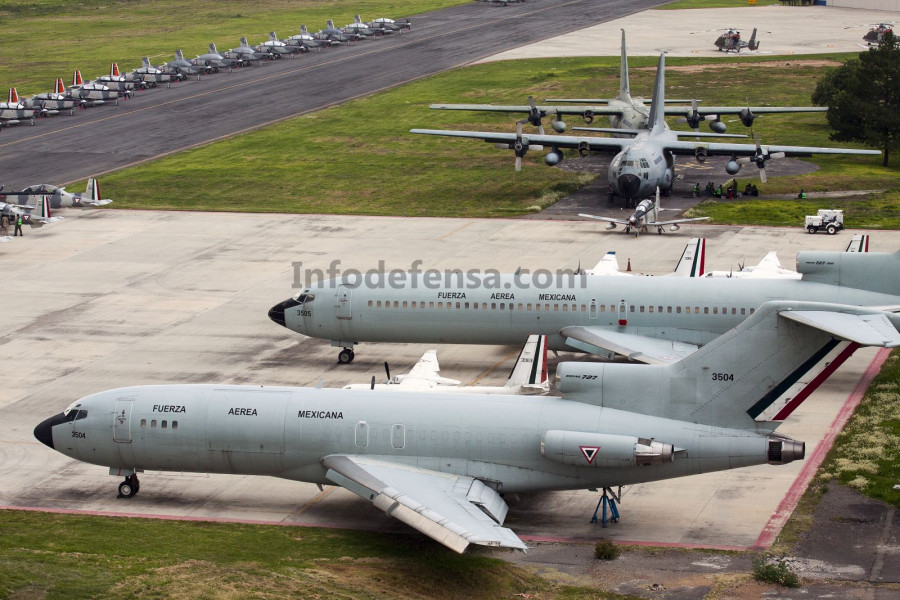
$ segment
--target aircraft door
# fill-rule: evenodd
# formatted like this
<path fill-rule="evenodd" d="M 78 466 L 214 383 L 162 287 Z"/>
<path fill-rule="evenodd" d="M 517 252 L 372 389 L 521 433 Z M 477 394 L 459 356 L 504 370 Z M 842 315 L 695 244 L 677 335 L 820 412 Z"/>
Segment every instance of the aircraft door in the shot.
<path fill-rule="evenodd" d="M 597 319 L 598 315 L 597 304 L 596 299 L 592 298 L 590 303 L 589 312 L 589 319 Z"/>
<path fill-rule="evenodd" d="M 351 289 L 343 285 L 339 285 L 337 290 L 336 299 L 336 317 L 339 319 L 352 319 L 351 302 Z"/>
<path fill-rule="evenodd" d="M 357 423 L 355 431 L 355 443 L 357 447 L 363 448 L 367 447 L 368 443 L 368 425 L 366 421 L 361 421 Z"/>
<path fill-rule="evenodd" d="M 113 427 L 113 437 L 115 442 L 128 443 L 132 442 L 131 429 L 131 416 L 133 404 L 133 398 L 121 398 L 116 400 Z"/>

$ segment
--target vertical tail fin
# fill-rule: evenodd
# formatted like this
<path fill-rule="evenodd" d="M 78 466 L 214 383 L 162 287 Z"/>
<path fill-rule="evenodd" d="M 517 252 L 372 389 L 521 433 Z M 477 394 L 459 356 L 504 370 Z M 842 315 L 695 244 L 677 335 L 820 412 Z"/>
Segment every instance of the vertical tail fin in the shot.
<path fill-rule="evenodd" d="M 142 67 L 146 69 L 150 69 L 151 68 L 151 64 L 149 58 L 145 56 L 145 57 L 142 58 Z"/>
<path fill-rule="evenodd" d="M 65 91 L 65 87 L 61 78 L 57 78 L 56 82 L 55 87 L 54 93 L 59 94 L 65 94 L 66 90 Z"/>
<path fill-rule="evenodd" d="M 692 238 L 688 242 L 680 259 L 674 271 L 674 275 L 686 277 L 702 277 L 705 273 L 705 238 Z"/>
<path fill-rule="evenodd" d="M 17 92 L 17 89 L 14 87 L 9 89 L 8 102 L 11 104 L 18 104 L 19 100 Z"/>
<path fill-rule="evenodd" d="M 530 335 L 520 353 L 505 386 L 513 393 L 540 394 L 549 392 L 549 387 L 547 363 L 547 335 Z"/>
<path fill-rule="evenodd" d="M 326 24 L 329 29 L 333 29 L 335 28 L 334 25 L 333 20 L 329 19 Z"/>
<path fill-rule="evenodd" d="M 101 198 L 99 188 L 99 184 L 97 180 L 93 178 L 88 179 L 85 195 L 88 200 L 100 200 Z"/>
<path fill-rule="evenodd" d="M 275 32 L 274 31 L 270 31 L 269 36 L 269 40 L 272 41 L 278 41 L 278 39 Z"/>
<path fill-rule="evenodd" d="M 665 112 L 664 108 L 665 104 L 665 53 L 661 53 L 659 59 L 656 77 L 654 85 L 649 117 L 649 124 L 651 128 L 651 136 L 659 134 L 666 130 L 665 116 Z"/>
<path fill-rule="evenodd" d="M 621 47 L 620 70 L 620 86 L 619 99 L 626 101 L 630 100 L 630 84 L 629 79 L 627 58 L 625 30 L 621 29 Z"/>
<path fill-rule="evenodd" d="M 178 60 L 184 60 L 184 57 L 181 49 L 177 49 L 175 53 L 175 59 Z"/>
<path fill-rule="evenodd" d="M 212 54 L 218 54 L 215 43 L 210 43 L 208 46 L 209 52 Z"/>
<path fill-rule="evenodd" d="M 240 40 L 241 47 L 246 48 L 250 47 L 249 46 L 248 42 L 246 37 L 241 37 Z"/>
<path fill-rule="evenodd" d="M 355 17 L 355 23 L 362 23 L 361 18 L 359 14 L 356 14 Z"/>
<path fill-rule="evenodd" d="M 77 68 L 74 72 L 73 77 L 73 85 L 75 86 L 79 86 L 83 85 L 83 79 L 79 69 L 78 71 Z"/>
<path fill-rule="evenodd" d="M 855 234 L 852 238 L 847 247 L 845 252 L 869 252 L 869 234 Z"/>
<path fill-rule="evenodd" d="M 302 24 L 300 30 L 302 35 L 309 35 L 309 33 L 306 25 L 304 24 Z"/>
<path fill-rule="evenodd" d="M 758 49 L 759 45 L 756 41 L 757 28 L 754 28 L 751 35 L 750 39 L 748 42 L 748 46 L 749 50 L 754 51 Z"/>

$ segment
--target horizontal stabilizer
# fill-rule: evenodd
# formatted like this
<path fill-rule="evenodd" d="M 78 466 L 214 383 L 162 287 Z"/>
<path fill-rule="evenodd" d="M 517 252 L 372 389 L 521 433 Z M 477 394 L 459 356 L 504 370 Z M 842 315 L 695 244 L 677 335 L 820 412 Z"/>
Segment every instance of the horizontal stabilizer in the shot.
<path fill-rule="evenodd" d="M 787 311 L 778 313 L 783 317 L 826 332 L 845 340 L 855 342 L 863 346 L 879 346 L 891 348 L 900 346 L 900 334 L 885 313 L 862 315 L 823 311 Z"/>
<path fill-rule="evenodd" d="M 527 546 L 509 529 L 501 526 L 508 508 L 498 493 L 478 480 L 469 477 L 437 472 L 412 466 L 356 456 L 335 455 L 327 457 L 322 461 L 327 470 L 326 478 L 371 502 L 379 509 L 459 553 L 463 552 L 469 544 L 505 547 L 526 550 Z"/>

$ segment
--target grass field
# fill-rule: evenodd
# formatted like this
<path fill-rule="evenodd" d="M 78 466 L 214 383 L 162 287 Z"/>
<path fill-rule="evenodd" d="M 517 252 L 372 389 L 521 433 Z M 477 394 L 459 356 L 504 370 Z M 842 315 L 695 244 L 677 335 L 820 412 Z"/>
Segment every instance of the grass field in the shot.
<path fill-rule="evenodd" d="M 732 8 L 754 6 L 749 4 L 747 0 L 677 0 L 655 8 L 659 10 L 703 9 L 712 8 Z M 758 0 L 757 6 L 777 5 L 780 3 L 770 0 Z"/>
<path fill-rule="evenodd" d="M 311 528 L 169 521 L 66 515 L 0 510 L 0 599 L 25 598 L 67 599 L 78 598 L 202 599 L 207 598 L 434 598 L 438 599 L 507 598 L 526 592 L 536 599 L 581 600 L 627 598 L 595 589 L 561 585 L 525 569 L 483 555 L 477 548 L 470 554 L 458 555 L 419 534 L 392 535 Z"/>
<path fill-rule="evenodd" d="M 428 110 L 432 102 L 524 103 L 529 94 L 539 99 L 552 96 L 613 95 L 618 88 L 618 57 L 599 57 L 497 62 L 454 70 L 339 106 L 103 177 L 104 194 L 114 199 L 116 208 L 137 208 L 478 217 L 517 215 L 542 207 L 586 182 L 585 175 L 544 167 L 540 153 L 530 153 L 520 174 L 513 170 L 513 154 L 476 141 L 442 139 L 408 134 L 412 127 L 510 130 L 515 116 Z M 739 64 L 722 59 L 670 59 L 667 72 L 667 89 L 672 95 L 696 95 L 708 104 L 753 104 L 807 105 L 811 88 L 829 65 L 848 56 L 791 57 L 787 62 L 761 56 Z M 821 170 L 809 176 L 773 179 L 761 189 L 767 193 L 784 193 L 797 190 L 884 189 L 900 187 L 898 170 L 881 167 L 877 158 L 813 158 Z M 833 146 L 823 114 L 767 116 L 757 120 L 754 129 L 765 143 Z M 631 84 L 636 93 L 649 92 L 655 72 L 655 59 L 642 56 L 631 60 Z M 729 132 L 748 132 L 737 120 L 730 122 Z M 568 124 L 581 124 L 575 117 Z"/>
<path fill-rule="evenodd" d="M 238 0 L 218 0 L 214 2 L 196 2 L 184 0 L 3 0 L 0 4 L 0 27 L 3 31 L 3 59 L 0 63 L 0 88 L 17 87 L 21 96 L 52 90 L 55 79 L 60 76 L 69 85 L 74 69 L 81 69 L 85 79 L 108 73 L 111 61 L 118 61 L 121 70 L 128 71 L 140 66 L 141 56 L 150 56 L 154 65 L 173 60 L 175 49 L 182 49 L 187 58 L 206 53 L 209 42 L 215 42 L 220 52 L 238 46 L 240 36 L 246 36 L 251 44 L 264 41 L 272 29 L 282 38 L 299 33 L 301 24 L 306 24 L 311 31 L 323 29 L 328 18 L 340 26 L 353 22 L 354 15 L 358 13 L 365 19 L 383 17 L 398 18 L 465 3 L 469 0 L 419 0 L 414 3 L 401 0 L 259 0 L 249 3 Z"/>

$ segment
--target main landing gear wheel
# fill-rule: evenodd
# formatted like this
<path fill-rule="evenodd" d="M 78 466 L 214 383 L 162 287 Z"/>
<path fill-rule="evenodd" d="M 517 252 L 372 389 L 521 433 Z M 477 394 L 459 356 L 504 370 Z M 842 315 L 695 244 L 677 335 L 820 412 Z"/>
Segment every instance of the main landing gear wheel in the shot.
<path fill-rule="evenodd" d="M 136 474 L 124 478 L 126 479 L 123 482 L 119 484 L 118 491 L 120 498 L 130 498 L 134 496 L 138 493 L 140 485 Z"/>
<path fill-rule="evenodd" d="M 355 355 L 352 349 L 345 348 L 339 353 L 338 360 L 340 364 L 348 364 L 353 361 Z"/>

